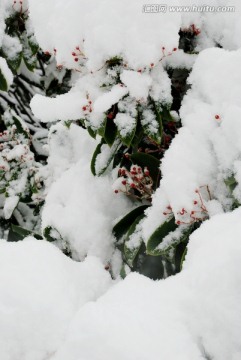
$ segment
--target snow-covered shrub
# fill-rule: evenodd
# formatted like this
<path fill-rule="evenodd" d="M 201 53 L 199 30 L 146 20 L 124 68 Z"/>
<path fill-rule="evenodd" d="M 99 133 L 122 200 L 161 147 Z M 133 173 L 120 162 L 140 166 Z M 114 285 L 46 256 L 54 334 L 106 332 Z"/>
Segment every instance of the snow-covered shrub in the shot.
<path fill-rule="evenodd" d="M 33 139 L 37 141 L 48 134 L 48 146 L 33 145 L 30 150 L 37 152 L 37 173 L 28 182 L 32 184 L 38 179 L 38 187 L 44 186 L 40 194 L 31 194 L 31 207 L 35 209 L 37 200 L 47 198 L 42 217 L 42 234 L 48 240 L 53 241 L 79 261 L 89 254 L 98 255 L 112 267 L 112 272 L 119 267 L 123 276 L 131 269 L 144 273 L 154 278 L 161 278 L 180 270 L 186 253 L 186 247 L 190 235 L 204 221 L 214 214 L 231 210 L 239 206 L 239 124 L 239 86 L 231 75 L 227 81 L 229 63 L 236 69 L 239 58 L 240 39 L 238 35 L 240 27 L 237 13 L 184 12 L 174 11 L 156 15 L 144 13 L 139 1 L 98 1 L 82 1 L 72 0 L 70 4 L 60 0 L 35 2 L 30 1 L 5 1 L 3 16 L 6 20 L 1 30 L 1 55 L 5 58 L 18 81 L 29 74 L 31 109 L 19 113 L 12 102 L 13 109 L 26 123 Z M 2 89 L 11 93 L 12 76 L 3 58 L 1 62 Z M 99 224 L 98 208 L 94 201 L 88 201 L 90 194 L 99 199 L 107 216 L 103 219 L 107 233 Z M 94 232 L 89 231 L 78 219 L 83 213 L 95 220 L 90 223 Z M 75 176 L 82 185 L 76 199 Z M 85 169 L 85 177 L 78 166 L 87 169 L 87 162 L 96 180 Z M 222 90 L 224 72 L 229 96 Z M 61 223 L 60 214 L 70 217 L 66 223 Z M 222 1 L 213 0 L 211 5 L 228 5 Z M 107 202 L 97 195 L 98 191 L 107 195 Z M 93 218 L 90 203 L 98 210 Z M 99 245 L 102 234 L 107 247 Z M 232 137 L 231 126 L 235 130 L 236 142 Z M 109 211 L 109 207 L 119 207 L 119 211 Z M 90 185 L 94 188 L 84 192 L 84 188 Z M 49 152 L 47 164 L 45 160 L 47 148 Z M 77 217 L 69 208 L 76 208 Z M 186 0 L 183 5 L 194 5 Z M 241 6 L 235 1 L 236 11 Z M 122 256 L 123 265 L 121 270 L 120 252 Z M 113 250 L 114 237 L 117 251 Z M 79 146 L 82 140 L 86 148 Z M 133 203 L 124 200 L 125 195 Z M 89 143 L 84 132 L 90 136 Z M 177 0 L 172 5 L 181 5 Z M 16 200 L 19 194 L 12 193 Z M 216 47 L 224 49 L 209 49 Z"/>
<path fill-rule="evenodd" d="M 1 173 L 0 178 L 0 190 L 1 194 L 0 209 L 1 236 L 11 241 L 16 241 L 33 232 L 35 236 L 41 237 L 40 226 L 41 222 L 40 213 L 45 195 L 44 191 L 43 174 L 39 172 L 46 163 L 47 151 L 46 147 L 48 135 L 48 128 L 42 124 L 33 114 L 29 105 L 31 98 L 37 93 L 52 95 L 66 90 L 66 82 L 69 75 L 67 71 L 56 68 L 55 58 L 42 52 L 37 44 L 29 18 L 28 5 L 27 1 L 1 1 L 0 30 L 0 152 Z"/>

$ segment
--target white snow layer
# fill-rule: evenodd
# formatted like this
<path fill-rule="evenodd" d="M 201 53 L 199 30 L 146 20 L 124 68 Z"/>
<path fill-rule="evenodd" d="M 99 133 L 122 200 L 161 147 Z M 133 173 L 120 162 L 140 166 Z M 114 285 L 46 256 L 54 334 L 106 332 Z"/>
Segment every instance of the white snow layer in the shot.
<path fill-rule="evenodd" d="M 13 75 L 7 64 L 6 60 L 4 58 L 0 57 L 0 71 L 4 77 L 4 80 L 5 78 L 7 85 L 8 90 L 9 88 L 12 84 L 13 80 Z"/>
<path fill-rule="evenodd" d="M 113 241 L 112 228 L 116 219 L 126 214 L 132 208 L 128 199 L 124 196 L 114 196 L 112 188 L 112 176 L 96 177 L 91 173 L 90 166 L 91 157 L 98 142 L 93 140 L 85 130 L 78 126 L 73 124 L 68 129 L 65 125 L 57 124 L 51 128 L 49 140 L 49 151 L 48 166 L 46 170 L 49 184 L 47 191 L 47 196 L 42 215 L 42 228 L 51 227 L 59 232 L 70 248 L 75 259 L 83 260 L 86 255 L 91 255 L 98 256 L 103 262 L 107 262 L 110 258 L 113 252 Z"/>
<path fill-rule="evenodd" d="M 20 243 L 12 243 L 0 242 L 0 354 L 1 360 L 82 360 L 130 360 L 134 359 L 197 360 L 205 359 L 220 360 L 239 360 L 241 355 L 241 300 L 240 284 L 241 280 L 241 226 L 240 222 L 241 208 L 232 213 L 217 215 L 203 224 L 191 237 L 183 270 L 179 275 L 155 282 L 139 274 L 130 274 L 125 280 L 113 285 L 101 298 L 94 302 L 111 284 L 108 273 L 104 271 L 96 258 L 90 257 L 83 263 L 77 263 L 67 258 L 52 245 L 45 242 L 28 239 Z"/>
<path fill-rule="evenodd" d="M 10 243 L 0 240 L 0 360 L 43 360 L 50 359 L 61 344 L 64 338 L 70 322 L 79 307 L 90 301 L 94 301 L 107 290 L 111 283 L 110 277 L 97 258 L 90 257 L 81 263 L 77 263 L 63 255 L 56 247 L 45 241 L 38 241 L 32 238 L 28 238 L 22 242 Z"/>

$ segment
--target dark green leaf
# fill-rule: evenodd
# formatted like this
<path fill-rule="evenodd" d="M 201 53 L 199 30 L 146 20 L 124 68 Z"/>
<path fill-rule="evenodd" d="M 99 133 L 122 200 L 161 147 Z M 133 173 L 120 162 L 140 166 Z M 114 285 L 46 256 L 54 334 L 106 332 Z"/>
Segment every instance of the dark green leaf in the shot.
<path fill-rule="evenodd" d="M 97 156 L 100 154 L 102 145 L 105 143 L 103 139 L 102 139 L 100 143 L 98 144 L 92 157 L 91 164 L 91 171 L 94 176 L 98 175 L 96 173 L 95 165 Z"/>
<path fill-rule="evenodd" d="M 136 208 L 130 212 L 124 217 L 114 226 L 113 231 L 114 236 L 119 240 L 129 229 L 130 227 L 136 219 L 138 217 L 141 215 L 143 215 L 144 211 L 148 208 L 148 205 L 143 205 Z"/>
<path fill-rule="evenodd" d="M 158 249 L 156 249 L 161 242 L 162 242 L 163 238 L 173 231 L 177 228 L 177 226 L 175 222 L 175 218 L 173 217 L 168 221 L 164 222 L 160 227 L 158 227 L 156 231 L 152 234 L 147 243 L 147 254 L 154 256 L 158 256 L 162 254 L 161 253 Z"/>
<path fill-rule="evenodd" d="M 143 214 L 136 218 L 136 219 L 132 224 L 129 229 L 127 233 L 127 234 L 124 247 L 124 254 L 126 261 L 131 268 L 133 265 L 133 263 L 141 247 L 143 241 L 140 237 L 140 241 L 138 245 L 134 248 L 130 249 L 128 246 L 128 242 L 131 236 L 135 231 L 137 226 L 142 219 L 144 218 L 144 214 Z"/>
<path fill-rule="evenodd" d="M 22 240 L 26 237 L 28 236 L 32 236 L 39 240 L 43 237 L 38 234 L 34 233 L 31 231 L 23 228 L 17 225 L 13 224 L 11 224 L 11 229 L 15 234 L 16 238 L 18 238 L 18 240 Z"/>
<path fill-rule="evenodd" d="M 3 91 L 8 91 L 8 85 L 7 81 L 4 76 L 0 68 L 0 90 Z"/>
<path fill-rule="evenodd" d="M 106 142 L 109 146 L 112 146 L 116 138 L 117 132 L 117 128 L 115 124 L 112 119 L 107 118 L 106 123 L 105 129 L 104 138 Z"/>

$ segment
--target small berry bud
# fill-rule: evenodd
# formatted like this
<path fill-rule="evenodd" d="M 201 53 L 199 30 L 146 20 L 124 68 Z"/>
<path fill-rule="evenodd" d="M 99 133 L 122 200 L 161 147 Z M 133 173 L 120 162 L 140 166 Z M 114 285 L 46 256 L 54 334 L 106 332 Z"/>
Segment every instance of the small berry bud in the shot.
<path fill-rule="evenodd" d="M 154 67 L 154 63 L 151 63 L 150 66 L 153 67 Z"/>
<path fill-rule="evenodd" d="M 166 216 L 168 214 L 166 212 L 162 212 L 164 213 L 162 214 Z"/>

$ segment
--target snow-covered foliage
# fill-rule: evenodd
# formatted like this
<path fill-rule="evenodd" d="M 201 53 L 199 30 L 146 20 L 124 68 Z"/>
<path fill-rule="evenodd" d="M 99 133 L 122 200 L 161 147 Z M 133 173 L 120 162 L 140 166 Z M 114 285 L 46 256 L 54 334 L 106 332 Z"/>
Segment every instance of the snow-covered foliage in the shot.
<path fill-rule="evenodd" d="M 240 256 L 241 148 L 239 140 L 241 135 L 241 73 L 240 69 L 241 49 L 240 0 L 209 0 L 212 11 L 204 10 L 202 1 L 176 0 L 166 6 L 166 12 L 150 13 L 143 11 L 153 3 L 149 0 L 142 5 L 139 0 L 68 0 L 1 0 L 0 8 L 0 235 L 10 241 L 24 240 L 15 244 L 0 240 L 0 358 L 4 360 L 53 360 L 144 359 L 156 358 L 184 360 L 238 360 L 241 356 L 240 327 Z"/>

